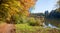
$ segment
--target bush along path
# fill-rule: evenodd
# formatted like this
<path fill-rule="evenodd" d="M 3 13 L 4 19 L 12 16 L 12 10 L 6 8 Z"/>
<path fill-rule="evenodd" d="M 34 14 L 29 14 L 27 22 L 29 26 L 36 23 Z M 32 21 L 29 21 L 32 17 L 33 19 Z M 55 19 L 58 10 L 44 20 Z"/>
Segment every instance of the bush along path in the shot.
<path fill-rule="evenodd" d="M 15 26 L 16 25 L 12 24 L 3 23 L 1 24 L 0 25 L 0 33 L 16 33 Z"/>

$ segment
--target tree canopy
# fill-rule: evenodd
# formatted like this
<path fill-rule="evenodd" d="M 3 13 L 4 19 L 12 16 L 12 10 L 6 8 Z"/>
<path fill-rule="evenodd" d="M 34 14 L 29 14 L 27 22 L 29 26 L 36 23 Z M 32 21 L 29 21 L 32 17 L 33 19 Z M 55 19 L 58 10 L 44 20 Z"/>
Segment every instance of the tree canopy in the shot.
<path fill-rule="evenodd" d="M 29 14 L 29 8 L 32 7 L 33 7 L 33 6 L 36 2 L 36 0 L 0 0 L 0 19 L 11 20 L 11 17 L 14 15 L 24 16 L 28 16 Z"/>
<path fill-rule="evenodd" d="M 57 3 L 57 9 L 56 9 L 59 13 L 60 11 L 60 0 L 58 0 Z"/>

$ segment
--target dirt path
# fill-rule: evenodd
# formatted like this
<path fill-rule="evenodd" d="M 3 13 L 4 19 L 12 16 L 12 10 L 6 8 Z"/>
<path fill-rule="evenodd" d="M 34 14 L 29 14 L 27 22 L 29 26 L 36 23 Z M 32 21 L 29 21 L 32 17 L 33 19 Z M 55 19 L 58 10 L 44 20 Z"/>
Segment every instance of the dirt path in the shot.
<path fill-rule="evenodd" d="M 16 33 L 15 30 L 15 25 L 14 24 L 10 24 L 2 23 L 4 24 L 0 24 L 0 33 Z"/>

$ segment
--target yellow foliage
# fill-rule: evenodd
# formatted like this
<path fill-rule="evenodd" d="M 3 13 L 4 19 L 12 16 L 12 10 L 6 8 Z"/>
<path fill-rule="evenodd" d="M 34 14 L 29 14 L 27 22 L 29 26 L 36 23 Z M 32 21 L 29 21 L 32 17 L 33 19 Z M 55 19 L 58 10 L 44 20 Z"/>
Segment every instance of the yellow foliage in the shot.
<path fill-rule="evenodd" d="M 28 16 L 29 14 L 29 8 L 33 6 L 34 5 L 36 1 L 34 0 L 1 0 L 0 4 L 1 2 L 0 7 L 1 5 L 0 10 L 1 10 L 0 13 L 2 12 L 3 14 L 7 13 L 8 16 L 6 16 L 7 18 L 6 19 L 10 20 L 11 16 L 16 15 L 14 14 L 19 14 L 21 16 Z"/>

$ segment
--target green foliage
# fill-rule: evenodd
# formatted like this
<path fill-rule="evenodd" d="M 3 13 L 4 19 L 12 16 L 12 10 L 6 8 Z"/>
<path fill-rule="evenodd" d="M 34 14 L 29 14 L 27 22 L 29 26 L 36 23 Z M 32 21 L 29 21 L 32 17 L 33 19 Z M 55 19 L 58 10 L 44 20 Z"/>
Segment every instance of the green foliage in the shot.
<path fill-rule="evenodd" d="M 26 19 L 23 15 L 22 17 L 18 14 L 16 14 L 11 17 L 12 20 L 10 21 L 14 20 L 12 21 L 15 22 L 17 24 L 25 23 L 26 21 Z"/>
<path fill-rule="evenodd" d="M 60 0 L 58 0 L 56 6 L 57 4 L 57 9 L 56 9 L 59 13 L 60 11 Z"/>
<path fill-rule="evenodd" d="M 43 23 L 39 20 L 41 19 L 36 18 L 38 19 L 36 19 L 32 17 L 28 18 L 28 21 L 27 21 L 30 26 L 38 26 L 43 25 L 40 23 Z"/>
<path fill-rule="evenodd" d="M 16 33 L 60 33 L 60 30 L 59 29 L 51 28 L 45 28 L 38 26 L 30 26 L 27 24 L 16 24 Z"/>
<path fill-rule="evenodd" d="M 35 23 L 35 19 L 33 18 L 29 18 L 28 22 L 29 24 L 29 25 L 33 26 L 37 23 Z"/>
<path fill-rule="evenodd" d="M 33 27 L 34 26 L 30 26 L 27 24 L 16 24 L 16 33 L 22 32 L 23 33 L 29 33 L 37 31 L 40 27 L 39 26 Z M 35 28 L 36 28 L 36 29 L 35 30 Z"/>
<path fill-rule="evenodd" d="M 0 3 L 0 20 L 4 20 L 3 19 L 5 20 L 7 18 L 8 14 L 8 10 L 5 5 L 1 5 Z"/>

